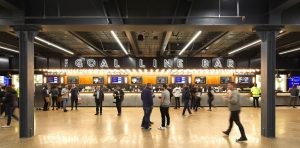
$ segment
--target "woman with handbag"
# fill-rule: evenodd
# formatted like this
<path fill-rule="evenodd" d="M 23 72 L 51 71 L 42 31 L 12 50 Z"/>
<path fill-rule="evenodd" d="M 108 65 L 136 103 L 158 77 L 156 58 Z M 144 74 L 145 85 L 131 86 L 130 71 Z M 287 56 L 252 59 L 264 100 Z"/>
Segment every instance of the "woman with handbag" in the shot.
<path fill-rule="evenodd" d="M 45 85 L 42 90 L 42 96 L 44 100 L 44 106 L 43 111 L 49 111 L 49 107 L 50 99 L 49 91 L 47 85 Z"/>

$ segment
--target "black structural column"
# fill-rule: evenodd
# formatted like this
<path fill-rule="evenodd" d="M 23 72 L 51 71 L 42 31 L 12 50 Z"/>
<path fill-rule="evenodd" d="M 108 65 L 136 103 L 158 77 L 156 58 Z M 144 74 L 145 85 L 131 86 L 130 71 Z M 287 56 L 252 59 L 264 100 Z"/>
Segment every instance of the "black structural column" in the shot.
<path fill-rule="evenodd" d="M 262 92 L 261 96 L 262 100 L 261 107 L 261 135 L 265 136 L 266 137 L 275 137 L 275 84 L 275 80 L 276 58 L 276 37 L 282 26 L 273 26 L 268 25 L 264 26 L 258 26 L 254 28 L 256 31 L 261 40 L 261 86 Z"/>
<path fill-rule="evenodd" d="M 34 38 L 37 34 L 40 29 L 36 26 L 29 26 L 25 25 L 27 26 L 17 26 L 13 27 L 17 34 L 19 38 L 19 48 L 20 52 L 19 57 L 19 72 L 20 78 L 19 76 L 20 90 L 20 125 L 20 134 L 19 132 L 20 138 L 30 137 L 34 136 Z"/>

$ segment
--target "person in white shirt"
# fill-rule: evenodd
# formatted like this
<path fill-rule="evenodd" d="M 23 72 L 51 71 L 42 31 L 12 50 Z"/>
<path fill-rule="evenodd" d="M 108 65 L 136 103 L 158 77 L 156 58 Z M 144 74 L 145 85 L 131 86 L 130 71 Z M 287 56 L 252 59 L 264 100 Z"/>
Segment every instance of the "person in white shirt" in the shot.
<path fill-rule="evenodd" d="M 62 89 L 61 93 L 63 100 L 63 108 L 64 112 L 67 112 L 66 105 L 68 101 L 69 97 L 69 92 L 70 94 L 68 87 L 68 85 L 64 85 L 66 86 Z"/>
<path fill-rule="evenodd" d="M 178 86 L 176 86 L 173 90 L 173 94 L 175 98 L 175 108 L 174 109 L 180 108 L 180 102 L 181 88 Z"/>

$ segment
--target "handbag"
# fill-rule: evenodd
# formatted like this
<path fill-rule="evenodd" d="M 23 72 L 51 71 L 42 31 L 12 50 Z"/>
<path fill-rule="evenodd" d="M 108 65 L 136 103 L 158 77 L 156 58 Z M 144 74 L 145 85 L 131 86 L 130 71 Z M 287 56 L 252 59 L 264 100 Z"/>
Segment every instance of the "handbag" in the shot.
<path fill-rule="evenodd" d="M 50 97 L 45 97 L 45 100 L 48 104 L 50 101 Z"/>

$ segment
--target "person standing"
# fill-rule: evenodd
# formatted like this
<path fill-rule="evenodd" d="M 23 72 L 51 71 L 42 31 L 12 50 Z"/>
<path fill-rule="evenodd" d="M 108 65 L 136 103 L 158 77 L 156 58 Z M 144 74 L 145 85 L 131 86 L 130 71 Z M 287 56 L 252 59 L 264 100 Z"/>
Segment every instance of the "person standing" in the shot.
<path fill-rule="evenodd" d="M 295 107 L 297 100 L 297 99 L 299 95 L 299 90 L 297 89 L 297 85 L 293 85 L 293 86 L 289 91 L 290 95 L 290 99 L 289 106 L 290 108 L 293 102 L 293 108 L 297 108 Z"/>
<path fill-rule="evenodd" d="M 213 103 L 214 97 L 213 90 L 211 86 L 209 86 L 208 89 L 207 93 L 208 97 L 208 101 L 209 107 L 208 111 L 212 111 L 211 108 L 213 106 L 212 101 Z"/>
<path fill-rule="evenodd" d="M 162 124 L 161 125 L 158 129 L 163 130 L 170 127 L 170 117 L 169 113 L 170 99 L 170 93 L 168 89 L 167 91 L 167 85 L 165 84 L 163 84 L 163 88 L 160 98 L 159 96 L 160 102 L 160 108 Z M 167 119 L 167 124 L 165 123 L 166 121 Z"/>
<path fill-rule="evenodd" d="M 179 86 L 176 86 L 173 90 L 173 92 L 172 92 L 175 98 L 175 105 L 174 109 L 180 108 L 180 100 L 181 90 Z"/>
<path fill-rule="evenodd" d="M 69 92 L 68 85 L 64 85 L 66 86 L 63 88 L 62 87 L 61 93 L 63 101 L 63 108 L 64 112 L 67 112 L 68 110 L 66 108 L 67 103 L 69 99 Z"/>
<path fill-rule="evenodd" d="M 117 86 L 117 90 L 116 88 L 113 94 L 115 100 L 116 106 L 118 113 L 118 114 L 116 115 L 121 116 L 121 112 L 122 112 L 121 108 L 122 106 L 122 102 L 124 99 L 124 93 L 122 89 L 120 89 L 120 86 Z"/>
<path fill-rule="evenodd" d="M 50 92 L 52 99 L 52 110 L 54 110 L 54 107 L 56 103 L 56 110 L 60 109 L 59 108 L 58 97 L 58 90 L 56 86 L 53 86 Z"/>
<path fill-rule="evenodd" d="M 71 93 L 71 110 L 73 110 L 74 104 L 75 102 L 75 108 L 77 111 L 78 103 L 79 91 L 78 86 L 77 88 L 75 84 L 72 84 Z"/>
<path fill-rule="evenodd" d="M 4 101 L 5 91 L 4 92 L 5 88 L 4 85 L 0 84 L 0 118 L 3 118 L 2 115 L 5 111 L 5 105 L 3 101 Z"/>
<path fill-rule="evenodd" d="M 44 111 L 49 111 L 49 107 L 50 99 L 49 91 L 47 85 L 45 85 L 42 90 L 42 95 L 44 102 L 43 112 Z"/>
<path fill-rule="evenodd" d="M 63 109 L 63 102 L 62 91 L 62 87 L 60 84 L 58 87 L 58 96 L 57 103 L 58 101 L 57 105 L 58 103 L 58 108 L 61 109 Z"/>
<path fill-rule="evenodd" d="M 185 112 L 187 109 L 190 115 L 192 114 L 190 108 L 189 109 L 190 96 L 190 92 L 189 88 L 185 83 L 184 88 L 182 94 L 182 100 L 184 103 L 184 107 L 182 115 L 184 116 L 185 114 Z"/>
<path fill-rule="evenodd" d="M 192 87 L 191 85 L 190 92 L 191 96 L 190 109 L 195 109 L 195 105 L 196 97 L 195 99 L 196 94 L 195 96 L 196 92 L 196 89 L 195 91 L 196 86 L 194 84 Z"/>
<path fill-rule="evenodd" d="M 18 105 L 17 98 L 17 93 L 13 88 L 9 86 L 10 87 L 6 87 L 6 92 L 5 94 L 4 101 L 3 101 L 6 107 L 5 110 L 7 117 L 7 124 L 1 127 L 4 128 L 10 128 L 11 120 L 12 116 L 13 117 L 17 120 L 19 120 L 17 116 L 15 115 L 14 114 L 15 109 Z"/>
<path fill-rule="evenodd" d="M 102 104 L 104 100 L 104 96 L 103 89 L 100 88 L 100 86 L 97 86 L 93 96 L 95 97 L 96 109 L 96 114 L 94 115 L 99 115 L 99 107 L 100 109 L 100 115 L 102 115 Z"/>
<path fill-rule="evenodd" d="M 228 95 L 223 98 L 228 106 L 229 112 L 230 110 L 229 126 L 227 130 L 222 132 L 226 135 L 229 136 L 230 133 L 233 125 L 233 123 L 234 121 L 239 128 L 241 136 L 240 138 L 236 140 L 237 142 L 246 141 L 247 139 L 247 137 L 246 137 L 243 125 L 241 124 L 239 115 L 241 110 L 240 103 L 240 95 L 237 90 L 236 91 L 235 84 L 232 82 L 228 83 L 227 86 L 228 90 L 229 88 Z"/>
<path fill-rule="evenodd" d="M 199 106 L 200 108 L 201 106 L 201 101 L 202 91 L 201 87 L 197 87 L 196 90 L 196 100 L 195 105 L 196 103 L 195 110 L 196 111 L 197 111 Z"/>
<path fill-rule="evenodd" d="M 254 109 L 255 107 L 259 107 L 259 98 L 261 93 L 261 89 L 257 87 L 257 84 L 253 84 L 255 85 L 251 88 L 251 92 L 253 99 L 253 105 Z"/>
<path fill-rule="evenodd" d="M 144 115 L 142 120 L 141 127 L 148 130 L 151 129 L 150 120 L 151 112 L 153 105 L 153 95 L 151 89 L 151 84 L 149 83 L 148 82 L 146 86 L 143 90 L 141 94 L 141 98 L 143 106 Z"/>

